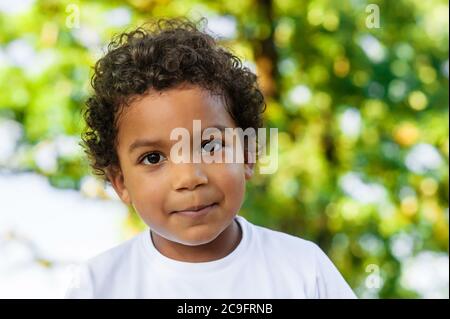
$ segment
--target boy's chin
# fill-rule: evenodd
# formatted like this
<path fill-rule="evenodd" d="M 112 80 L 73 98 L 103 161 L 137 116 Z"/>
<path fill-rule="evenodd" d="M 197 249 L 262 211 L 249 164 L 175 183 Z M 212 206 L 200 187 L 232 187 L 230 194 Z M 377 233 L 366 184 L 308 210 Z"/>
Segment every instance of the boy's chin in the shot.
<path fill-rule="evenodd" d="M 216 236 L 209 234 L 196 234 L 198 235 L 193 234 L 195 235 L 184 236 L 184 237 L 179 239 L 179 243 L 188 246 L 199 246 L 208 244 L 212 242 L 218 236 Z"/>
<path fill-rule="evenodd" d="M 200 229 L 194 229 L 196 230 L 190 229 L 186 230 L 183 232 L 179 233 L 175 241 L 182 245 L 191 246 L 197 246 L 206 245 L 212 242 L 222 233 L 218 230 L 214 230 L 210 228 L 206 228 Z"/>

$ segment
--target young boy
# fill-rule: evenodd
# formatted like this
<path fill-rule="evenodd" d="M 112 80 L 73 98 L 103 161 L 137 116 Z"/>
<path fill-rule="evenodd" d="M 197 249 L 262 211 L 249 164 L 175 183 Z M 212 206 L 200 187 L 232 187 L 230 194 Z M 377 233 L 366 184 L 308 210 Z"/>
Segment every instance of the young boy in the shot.
<path fill-rule="evenodd" d="M 221 132 L 226 128 L 257 129 L 261 127 L 265 102 L 256 82 L 256 76 L 235 56 L 218 46 L 212 37 L 199 30 L 195 24 L 183 19 L 160 20 L 150 28 L 139 28 L 132 32 L 123 34 L 108 46 L 108 53 L 96 63 L 92 84 L 95 93 L 88 100 L 85 115 L 88 129 L 83 136 L 84 145 L 95 171 L 111 184 L 123 202 L 132 206 L 149 228 L 130 240 L 95 257 L 80 267 L 79 275 L 67 293 L 66 298 L 345 298 L 355 298 L 354 294 L 333 264 L 317 245 L 294 236 L 255 225 L 238 215 L 244 198 L 246 181 L 251 179 L 254 169 L 254 153 L 245 152 L 244 162 L 173 161 L 174 130 L 184 128 L 191 135 L 195 134 L 194 121 L 199 120 L 202 128 L 215 128 Z M 208 138 L 192 149 L 192 153 L 224 155 L 237 150 L 227 139 Z"/>

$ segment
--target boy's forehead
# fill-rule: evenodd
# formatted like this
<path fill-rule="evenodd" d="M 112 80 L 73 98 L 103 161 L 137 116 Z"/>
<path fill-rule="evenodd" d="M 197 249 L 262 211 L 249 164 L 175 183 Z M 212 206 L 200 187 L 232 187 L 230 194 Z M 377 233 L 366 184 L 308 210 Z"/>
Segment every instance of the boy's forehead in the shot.
<path fill-rule="evenodd" d="M 137 138 L 148 138 L 164 140 L 170 140 L 170 133 L 173 129 L 182 127 L 192 132 L 194 120 L 200 120 L 202 129 L 211 126 L 217 126 L 234 127 L 233 120 L 226 110 L 224 99 L 205 90 L 198 87 L 188 87 L 180 89 L 173 89 L 161 92 L 153 92 L 139 98 L 126 107 L 121 116 L 119 122 L 119 126 L 118 139 L 120 144 L 131 144 Z"/>

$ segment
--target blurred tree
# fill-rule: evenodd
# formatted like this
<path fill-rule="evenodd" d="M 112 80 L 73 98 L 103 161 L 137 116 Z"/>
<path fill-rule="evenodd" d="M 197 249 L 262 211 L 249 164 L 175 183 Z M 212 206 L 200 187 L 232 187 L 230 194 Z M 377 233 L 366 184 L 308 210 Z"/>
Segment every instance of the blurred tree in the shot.
<path fill-rule="evenodd" d="M 279 127 L 279 168 L 276 174 L 256 176 L 248 187 L 247 198 L 241 213 L 257 224 L 284 231 L 317 242 L 329 255 L 358 294 L 363 297 L 413 297 L 418 295 L 402 282 L 405 260 L 424 250 L 448 253 L 448 3 L 444 1 L 370 1 L 379 7 L 380 28 L 372 28 L 367 22 L 373 12 L 364 0 L 328 1 L 265 0 L 217 1 L 192 0 L 60 1 L 35 0 L 27 9 L 0 6 L 0 121 L 12 120 L 22 124 L 23 132 L 12 155 L 0 157 L 0 165 L 11 170 L 33 170 L 46 175 L 55 187 L 82 188 L 83 177 L 89 174 L 88 164 L 77 145 L 83 126 L 80 109 L 89 91 L 90 69 L 113 34 L 138 25 L 153 17 L 186 15 L 195 19 L 205 16 L 209 19 L 208 27 L 219 36 L 222 44 L 232 50 L 256 71 L 267 101 L 266 127 Z M 139 229 L 143 225 L 131 210 L 128 229 Z M 367 280 L 379 274 L 380 285 L 370 285 Z"/>

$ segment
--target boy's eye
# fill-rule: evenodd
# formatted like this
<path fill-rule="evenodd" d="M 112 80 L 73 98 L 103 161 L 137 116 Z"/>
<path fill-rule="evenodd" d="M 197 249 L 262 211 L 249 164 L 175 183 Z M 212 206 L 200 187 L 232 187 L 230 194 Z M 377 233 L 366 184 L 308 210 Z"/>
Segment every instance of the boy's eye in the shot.
<path fill-rule="evenodd" d="M 203 144 L 202 143 L 202 147 L 207 153 L 216 152 L 218 151 L 224 146 L 222 141 L 217 139 L 213 139 L 215 140 L 210 140 Z"/>
<path fill-rule="evenodd" d="M 154 165 L 159 164 L 160 160 L 165 158 L 162 154 L 153 152 L 154 153 L 150 153 L 144 156 L 141 161 L 143 164 L 150 165 Z"/>

